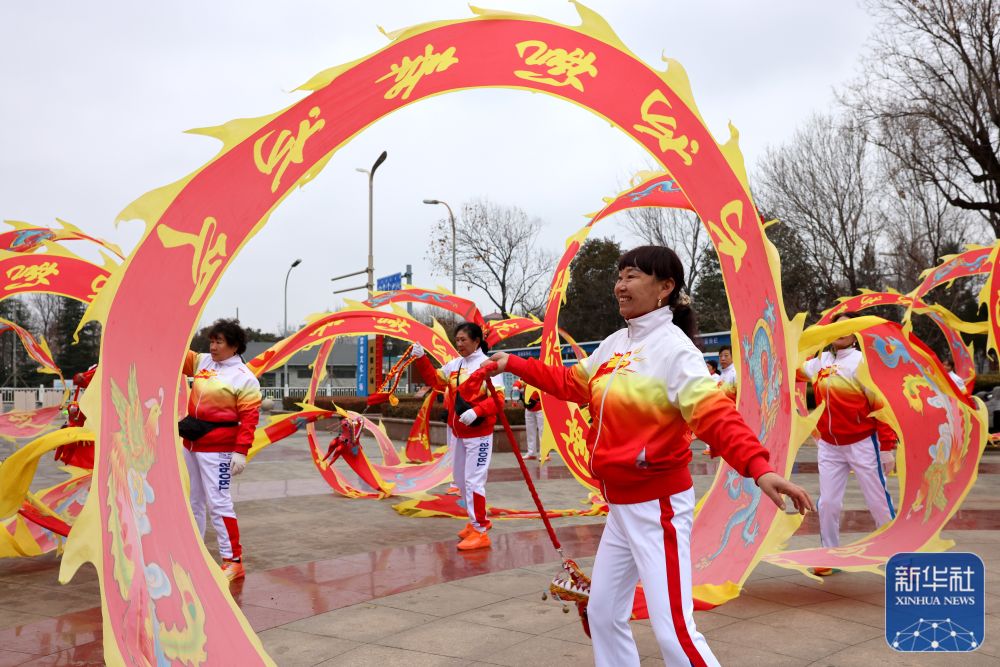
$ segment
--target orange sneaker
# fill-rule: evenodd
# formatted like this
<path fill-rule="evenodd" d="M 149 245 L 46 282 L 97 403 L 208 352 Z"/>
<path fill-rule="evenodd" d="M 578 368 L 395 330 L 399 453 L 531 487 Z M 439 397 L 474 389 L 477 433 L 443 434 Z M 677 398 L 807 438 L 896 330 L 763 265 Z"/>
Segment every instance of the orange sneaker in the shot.
<path fill-rule="evenodd" d="M 227 580 L 231 582 L 238 579 L 245 577 L 245 569 L 241 560 L 237 561 L 227 559 L 223 559 L 221 566 L 223 574 Z"/>
<path fill-rule="evenodd" d="M 457 533 L 458 537 L 463 540 L 468 537 L 473 533 L 476 532 L 471 522 L 468 522 L 462 530 Z"/>
<path fill-rule="evenodd" d="M 813 567 L 815 568 L 810 568 L 810 572 L 815 575 L 823 577 L 832 575 L 837 571 L 833 568 L 823 567 Z"/>
<path fill-rule="evenodd" d="M 456 486 L 451 486 L 446 490 L 446 495 L 453 495 L 457 496 L 460 495 L 460 491 L 458 487 Z"/>
<path fill-rule="evenodd" d="M 461 541 L 457 546 L 458 549 L 464 551 L 491 548 L 491 542 L 490 538 L 486 532 L 473 531 L 473 533 Z"/>

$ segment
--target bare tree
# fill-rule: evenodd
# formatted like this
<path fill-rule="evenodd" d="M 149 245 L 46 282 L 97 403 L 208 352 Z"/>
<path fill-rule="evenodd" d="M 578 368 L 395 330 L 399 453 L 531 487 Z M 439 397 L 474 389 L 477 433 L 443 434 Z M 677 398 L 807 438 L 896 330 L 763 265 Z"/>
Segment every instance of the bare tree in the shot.
<path fill-rule="evenodd" d="M 709 247 L 710 241 L 699 218 L 694 212 L 677 209 L 651 208 L 635 208 L 625 210 L 623 214 L 626 228 L 645 243 L 669 247 L 677 253 L 686 269 L 688 290 L 693 290 L 698 283 L 698 277 L 703 255 Z"/>
<path fill-rule="evenodd" d="M 918 282 L 922 271 L 936 264 L 943 255 L 959 251 L 965 243 L 986 243 L 989 233 L 981 217 L 972 212 L 952 206 L 937 186 L 923 182 L 913 171 L 900 165 L 894 155 L 883 151 L 880 161 L 885 175 L 886 186 L 881 207 L 882 227 L 886 233 L 890 286 L 905 292 L 913 288 Z"/>
<path fill-rule="evenodd" d="M 880 289 L 881 285 L 865 284 L 876 272 L 871 264 L 879 246 L 878 209 L 875 200 L 879 188 L 878 172 L 873 163 L 864 125 L 827 115 L 815 115 L 797 132 L 789 143 L 777 149 L 769 149 L 759 165 L 758 198 L 763 208 L 771 212 L 783 223 L 795 229 L 813 270 L 828 299 L 844 294 L 852 294 L 862 287 Z"/>
<path fill-rule="evenodd" d="M 993 0 L 867 0 L 868 7 L 880 22 L 859 78 L 844 95 L 845 102 L 874 127 L 872 140 L 896 157 L 920 183 L 937 188 L 951 206 L 977 213 L 991 225 L 994 235 L 1000 239 L 1000 2 Z"/>
<path fill-rule="evenodd" d="M 542 222 L 538 218 L 530 219 L 523 210 L 515 206 L 495 204 L 484 197 L 463 204 L 461 217 L 456 222 L 457 281 L 483 290 L 505 319 L 515 310 L 524 313 L 538 313 L 544 305 L 549 275 L 554 267 L 553 254 L 538 248 L 536 243 Z M 432 234 L 427 257 L 435 269 L 445 275 L 451 275 L 452 267 L 450 222 L 440 219 Z"/>
<path fill-rule="evenodd" d="M 52 294 L 37 293 L 28 295 L 28 301 L 39 328 L 39 332 L 47 341 L 53 354 L 60 354 L 63 343 L 57 334 L 57 328 L 65 297 Z"/>

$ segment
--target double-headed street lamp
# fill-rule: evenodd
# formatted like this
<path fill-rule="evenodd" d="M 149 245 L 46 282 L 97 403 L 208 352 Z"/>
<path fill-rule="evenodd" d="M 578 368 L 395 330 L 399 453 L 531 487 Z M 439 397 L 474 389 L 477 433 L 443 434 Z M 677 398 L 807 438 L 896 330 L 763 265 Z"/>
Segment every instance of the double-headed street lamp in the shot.
<path fill-rule="evenodd" d="M 446 202 L 434 199 L 424 199 L 422 203 L 430 205 L 443 205 L 447 208 L 452 231 L 452 293 L 456 293 L 456 230 L 455 219 L 451 208 Z"/>
<path fill-rule="evenodd" d="M 287 312 L 287 292 L 289 276 L 292 269 L 298 266 L 302 261 L 300 258 L 293 261 L 286 273 L 286 277 L 284 287 L 284 327 L 282 332 L 284 337 L 288 337 Z M 287 365 L 286 363 L 283 369 L 284 379 L 284 386 L 287 387 L 289 379 Z"/>
<path fill-rule="evenodd" d="M 368 291 L 369 298 L 375 288 L 374 277 L 373 246 L 373 180 L 376 169 L 387 159 L 387 151 L 383 151 L 374 163 L 371 169 L 356 168 L 356 171 L 367 174 L 369 182 L 369 208 L 368 233 L 369 239 L 367 268 L 362 270 L 331 278 L 332 282 L 364 273 L 367 275 L 367 282 L 363 286 L 340 289 L 332 293 L 337 294 L 364 288 Z"/>

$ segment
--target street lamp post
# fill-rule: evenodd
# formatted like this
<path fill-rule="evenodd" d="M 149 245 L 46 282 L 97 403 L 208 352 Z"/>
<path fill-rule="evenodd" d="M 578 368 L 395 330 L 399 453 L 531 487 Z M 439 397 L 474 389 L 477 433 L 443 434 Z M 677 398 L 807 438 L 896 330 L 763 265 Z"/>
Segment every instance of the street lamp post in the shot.
<path fill-rule="evenodd" d="M 434 199 L 424 199 L 422 203 L 432 205 L 443 205 L 447 208 L 452 232 L 452 293 L 456 293 L 456 230 L 455 219 L 451 208 L 446 202 Z"/>
<path fill-rule="evenodd" d="M 300 259 L 296 259 L 290 266 L 287 272 L 284 287 L 284 327 L 282 332 L 284 337 L 288 337 L 287 310 L 287 294 L 288 282 L 291 270 L 298 266 L 303 261 Z M 287 390 L 289 382 L 287 363 L 283 366 L 284 386 L 283 395 Z"/>
<path fill-rule="evenodd" d="M 369 200 L 368 249 L 367 280 L 366 287 L 370 298 L 374 289 L 373 243 L 373 181 L 376 169 L 387 159 L 387 151 L 383 151 L 374 163 L 371 169 L 356 168 L 357 171 L 367 174 L 369 183 Z"/>

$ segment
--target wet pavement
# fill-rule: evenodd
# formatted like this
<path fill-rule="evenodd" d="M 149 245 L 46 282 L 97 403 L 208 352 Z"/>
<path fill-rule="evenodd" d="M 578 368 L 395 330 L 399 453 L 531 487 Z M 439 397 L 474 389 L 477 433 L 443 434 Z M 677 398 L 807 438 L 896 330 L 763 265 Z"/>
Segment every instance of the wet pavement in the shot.
<path fill-rule="evenodd" d="M 593 653 L 575 613 L 564 614 L 559 604 L 540 599 L 558 565 L 558 557 L 537 520 L 495 520 L 492 550 L 466 553 L 454 550 L 461 520 L 404 518 L 391 508 L 400 499 L 354 500 L 333 495 L 313 467 L 304 439 L 299 435 L 267 450 L 251 464 L 234 488 L 249 575 L 231 592 L 278 665 L 590 665 Z M 929 656 L 893 653 L 884 642 L 884 579 L 872 574 L 840 574 L 818 581 L 763 563 L 753 573 L 739 598 L 695 618 L 723 665 L 935 665 L 939 664 L 1000 665 L 1000 596 L 987 593 L 987 634 L 985 644 L 973 654 Z M 66 587 L 57 584 L 58 557 L 52 554 L 36 558 L 0 561 L 0 666 L 102 664 L 101 622 L 96 572 L 86 565 Z M 986 562 L 988 592 L 1000 582 L 1000 454 L 988 452 L 980 465 L 979 481 L 942 536 L 956 541 L 955 550 L 977 552 Z M 490 504 L 512 508 L 532 507 L 513 454 L 496 454 L 487 491 Z M 541 496 L 547 508 L 586 507 L 584 490 L 558 461 L 541 469 L 531 464 Z M 589 567 L 603 526 L 604 517 L 572 517 L 553 520 L 567 554 Z M 844 543 L 873 527 L 858 488 L 850 481 L 842 524 Z M 648 621 L 636 621 L 632 627 L 644 664 L 662 664 Z M 805 446 L 793 473 L 794 480 L 816 494 L 815 448 Z M 717 463 L 696 452 L 691 468 L 699 494 L 708 488 Z M 789 546 L 796 548 L 818 545 L 816 517 L 808 517 Z M 35 489 L 60 479 L 61 474 L 47 462 L 41 466 Z M 206 537 L 214 552 L 214 535 Z"/>

